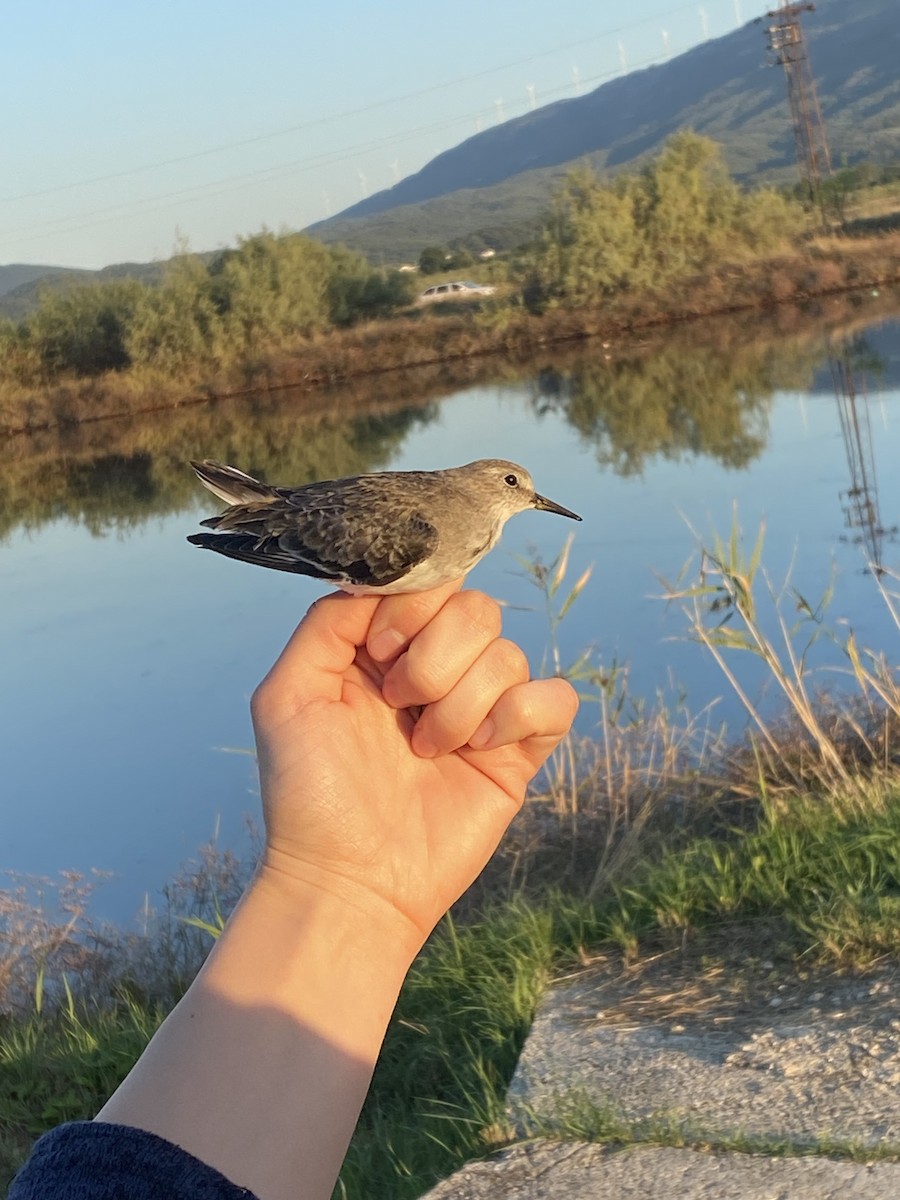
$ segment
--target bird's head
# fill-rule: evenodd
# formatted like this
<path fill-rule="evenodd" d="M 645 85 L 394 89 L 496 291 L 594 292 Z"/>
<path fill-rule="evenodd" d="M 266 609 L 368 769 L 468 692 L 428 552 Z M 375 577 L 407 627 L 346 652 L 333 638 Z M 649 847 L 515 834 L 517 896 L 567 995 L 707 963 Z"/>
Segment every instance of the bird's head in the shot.
<path fill-rule="evenodd" d="M 468 464 L 456 470 L 465 475 L 467 486 L 472 489 L 474 501 L 483 507 L 483 511 L 494 512 L 501 523 L 517 513 L 529 509 L 536 509 L 555 513 L 580 522 L 581 517 L 559 504 L 543 496 L 536 491 L 532 477 L 526 468 L 509 460 L 485 459 Z"/>

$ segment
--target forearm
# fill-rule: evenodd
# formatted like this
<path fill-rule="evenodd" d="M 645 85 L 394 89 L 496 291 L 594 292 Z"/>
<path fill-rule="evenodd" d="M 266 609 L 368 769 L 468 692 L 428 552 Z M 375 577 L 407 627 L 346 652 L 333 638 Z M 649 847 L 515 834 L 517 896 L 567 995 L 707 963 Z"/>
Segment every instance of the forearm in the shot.
<path fill-rule="evenodd" d="M 351 1136 L 402 980 L 418 947 L 418 934 L 385 906 L 336 896 L 314 884 L 282 880 L 276 872 L 263 871 L 251 886 L 194 983 L 164 1023 L 127 1079 L 97 1116 L 101 1120 L 137 1126 L 176 1143 L 264 1200 L 328 1199 Z"/>

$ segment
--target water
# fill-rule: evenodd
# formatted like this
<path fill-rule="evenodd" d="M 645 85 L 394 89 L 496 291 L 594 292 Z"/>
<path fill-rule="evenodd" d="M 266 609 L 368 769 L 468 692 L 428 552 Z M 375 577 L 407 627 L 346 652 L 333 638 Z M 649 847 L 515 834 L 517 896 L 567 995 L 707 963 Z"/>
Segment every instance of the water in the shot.
<path fill-rule="evenodd" d="M 734 511 L 750 542 L 765 520 L 767 568 L 776 581 L 792 566 L 792 581 L 813 599 L 836 578 L 832 620 L 850 620 L 861 642 L 895 655 L 897 639 L 866 563 L 875 557 L 890 571 L 900 567 L 894 528 L 900 516 L 900 325 L 871 304 L 842 332 L 828 313 L 788 337 L 721 323 L 635 351 L 596 344 L 516 370 L 467 364 L 486 376 L 444 397 L 429 377 L 383 381 L 314 400 L 285 393 L 180 410 L 146 420 L 81 426 L 69 436 L 13 443 L 0 488 L 0 657 L 5 685 L 0 741 L 1 868 L 51 876 L 63 869 L 112 871 L 94 906 L 100 914 L 126 920 L 214 833 L 223 845 L 243 846 L 246 816 L 257 809 L 248 707 L 250 693 L 321 586 L 299 577 L 247 567 L 192 548 L 183 538 L 217 508 L 184 465 L 188 457 L 215 457 L 284 484 L 380 468 L 434 468 L 494 455 L 521 461 L 533 471 L 539 490 L 585 516 L 573 544 L 570 581 L 594 563 L 594 577 L 559 631 L 564 659 L 591 645 L 597 663 L 627 663 L 635 696 L 684 693 L 695 712 L 708 704 L 737 731 L 742 715 L 713 664 L 684 637 L 685 619 L 657 598 L 695 548 L 694 534 L 729 533 Z M 539 666 L 548 644 L 541 597 L 523 576 L 520 557 L 554 558 L 573 526 L 548 514 L 528 513 L 508 523 L 501 545 L 471 575 L 471 583 L 508 602 L 506 628 Z M 837 400 L 832 375 L 845 369 L 858 398 Z M 747 663 L 746 686 L 772 708 L 760 676 Z M 597 710 L 585 704 L 579 719 L 589 733 Z M 390 396 L 401 388 L 425 404 Z"/>

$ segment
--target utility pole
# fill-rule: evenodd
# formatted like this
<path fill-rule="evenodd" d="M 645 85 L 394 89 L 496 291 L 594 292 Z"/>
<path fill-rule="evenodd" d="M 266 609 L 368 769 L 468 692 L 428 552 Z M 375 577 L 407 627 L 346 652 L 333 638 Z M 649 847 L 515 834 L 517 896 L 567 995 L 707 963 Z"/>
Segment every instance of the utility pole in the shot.
<path fill-rule="evenodd" d="M 802 178 L 809 190 L 810 199 L 822 210 L 822 183 L 832 172 L 830 152 L 800 19 L 802 13 L 816 11 L 813 3 L 788 3 L 783 0 L 780 7 L 767 13 L 768 25 L 766 29 L 768 47 L 776 63 L 784 68 L 795 139 L 797 159 Z"/>

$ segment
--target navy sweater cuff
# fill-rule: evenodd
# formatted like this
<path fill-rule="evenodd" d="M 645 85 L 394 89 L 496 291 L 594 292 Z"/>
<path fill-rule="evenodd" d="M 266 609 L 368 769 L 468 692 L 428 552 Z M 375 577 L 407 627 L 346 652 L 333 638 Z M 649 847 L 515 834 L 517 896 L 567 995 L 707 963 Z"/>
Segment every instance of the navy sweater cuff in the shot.
<path fill-rule="evenodd" d="M 36 1143 L 29 1158 L 15 1178 L 8 1193 L 8 1200 L 181 1200 L 255 1200 L 253 1193 L 232 1183 L 224 1176 L 177 1146 L 151 1133 L 127 1126 L 85 1121 L 63 1125 L 42 1136 Z"/>

